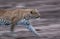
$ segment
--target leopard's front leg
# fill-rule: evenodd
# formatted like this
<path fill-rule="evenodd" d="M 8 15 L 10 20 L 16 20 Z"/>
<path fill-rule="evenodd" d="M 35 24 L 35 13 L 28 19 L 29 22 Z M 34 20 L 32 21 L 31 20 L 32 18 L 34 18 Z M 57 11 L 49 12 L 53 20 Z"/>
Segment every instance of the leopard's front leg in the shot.
<path fill-rule="evenodd" d="M 22 24 L 30 31 L 35 35 L 37 36 L 41 36 L 39 34 L 31 24 L 30 24 L 29 20 L 24 20 L 26 19 L 22 20 Z"/>

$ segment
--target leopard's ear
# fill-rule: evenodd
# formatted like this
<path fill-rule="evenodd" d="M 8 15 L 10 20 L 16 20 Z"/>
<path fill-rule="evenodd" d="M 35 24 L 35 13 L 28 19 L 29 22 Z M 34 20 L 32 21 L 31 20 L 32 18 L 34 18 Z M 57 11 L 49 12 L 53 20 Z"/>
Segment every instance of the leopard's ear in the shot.
<path fill-rule="evenodd" d="M 32 14 L 35 14 L 33 13 L 37 10 L 33 9 L 29 12 Z"/>
<path fill-rule="evenodd" d="M 30 11 L 31 14 L 33 14 L 33 11 Z"/>

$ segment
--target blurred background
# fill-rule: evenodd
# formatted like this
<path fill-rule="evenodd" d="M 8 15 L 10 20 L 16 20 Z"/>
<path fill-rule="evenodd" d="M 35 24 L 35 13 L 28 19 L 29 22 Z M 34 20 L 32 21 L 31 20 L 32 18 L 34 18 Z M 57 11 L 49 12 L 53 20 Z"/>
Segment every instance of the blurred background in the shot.
<path fill-rule="evenodd" d="M 33 37 L 33 34 L 26 29 L 27 28 L 22 27 L 22 25 L 17 26 L 17 24 L 15 30 L 16 32 L 17 30 L 16 34 L 18 34 L 18 38 L 9 37 L 5 36 L 0 36 L 1 39 L 6 39 L 4 38 L 9 39 L 7 38 L 16 39 L 60 39 L 60 0 L 0 0 L 0 9 L 7 9 L 12 8 L 10 9 L 17 8 L 34 8 L 38 9 L 40 14 L 41 14 L 41 18 L 38 20 L 35 19 L 31 20 L 31 22 L 34 27 L 37 31 L 38 32 L 40 33 L 40 37 L 39 38 L 37 37 Z M 0 31 L 3 31 L 4 31 L 4 32 L 9 30 L 10 27 L 6 26 L 0 26 Z M 18 24 L 19 24 L 19 23 L 18 22 Z M 3 32 L 0 32 L 1 33 Z"/>

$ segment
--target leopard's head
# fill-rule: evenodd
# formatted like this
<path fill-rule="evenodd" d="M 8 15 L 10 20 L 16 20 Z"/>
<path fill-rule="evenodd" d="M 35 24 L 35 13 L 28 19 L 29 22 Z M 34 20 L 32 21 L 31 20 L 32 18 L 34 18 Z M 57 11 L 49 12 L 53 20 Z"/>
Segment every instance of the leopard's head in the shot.
<path fill-rule="evenodd" d="M 33 19 L 40 18 L 40 14 L 38 10 L 36 9 L 28 9 L 28 11 L 27 9 L 28 13 L 25 13 L 25 19 Z"/>
<path fill-rule="evenodd" d="M 36 9 L 32 9 L 30 12 L 30 16 L 32 19 L 35 18 L 40 18 L 40 14 L 38 10 Z"/>

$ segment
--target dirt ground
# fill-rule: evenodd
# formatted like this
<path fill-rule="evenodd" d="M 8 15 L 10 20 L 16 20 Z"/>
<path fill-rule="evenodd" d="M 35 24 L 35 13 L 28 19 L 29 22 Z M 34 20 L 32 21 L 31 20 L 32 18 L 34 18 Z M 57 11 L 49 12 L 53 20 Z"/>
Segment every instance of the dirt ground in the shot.
<path fill-rule="evenodd" d="M 19 25 L 20 26 L 16 26 L 15 31 L 17 32 L 14 34 L 18 35 L 14 37 L 14 36 L 6 36 L 5 34 L 1 34 L 7 32 L 8 32 L 10 27 L 6 26 L 4 26 L 2 27 L 1 25 L 0 30 L 1 36 L 0 34 L 0 39 L 60 39 L 60 0 L 16 0 L 18 1 L 14 0 L 9 0 L 3 1 L 5 0 L 0 0 L 0 9 L 2 7 L 3 9 L 4 6 L 10 6 L 7 8 L 14 8 L 18 7 L 23 8 L 37 8 L 39 11 L 41 15 L 41 19 L 37 20 L 35 19 L 31 21 L 31 22 L 35 29 L 39 29 L 37 31 L 40 35 L 40 37 L 35 36 L 30 32 L 28 32 L 30 31 L 25 28 Z M 10 35 L 10 33 L 6 33 L 9 34 Z M 8 3 L 8 4 L 7 5 L 7 3 Z M 5 8 L 6 8 L 7 7 L 5 7 Z"/>

